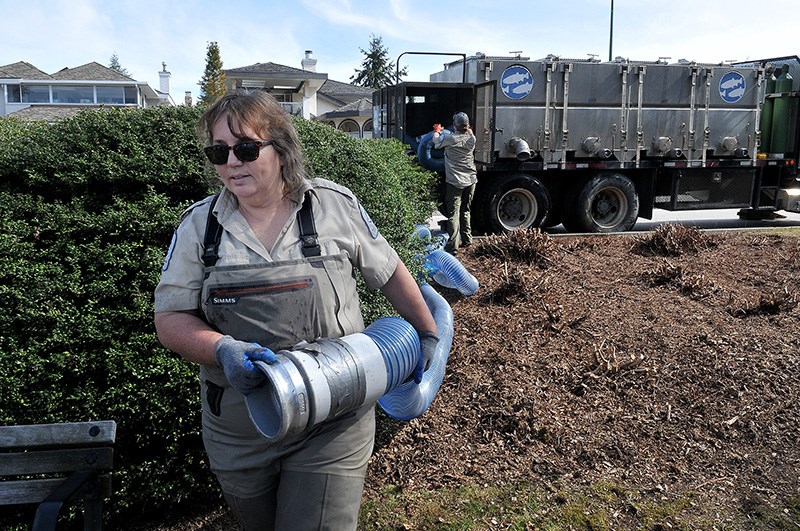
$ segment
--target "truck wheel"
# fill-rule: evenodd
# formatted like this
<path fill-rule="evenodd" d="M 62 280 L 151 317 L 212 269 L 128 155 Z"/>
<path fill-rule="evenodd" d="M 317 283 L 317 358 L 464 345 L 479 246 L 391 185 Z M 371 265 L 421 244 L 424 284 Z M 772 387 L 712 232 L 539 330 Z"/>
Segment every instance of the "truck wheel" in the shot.
<path fill-rule="evenodd" d="M 630 230 L 634 225 L 638 217 L 639 205 L 638 195 L 632 181 L 627 177 L 617 174 L 599 175 L 589 180 L 580 190 L 574 202 L 566 205 L 566 215 L 564 221 L 565 228 L 571 232 L 605 233 L 610 232 L 620 232 Z"/>
<path fill-rule="evenodd" d="M 499 178 L 488 194 L 488 210 L 487 217 L 493 231 L 497 233 L 503 233 L 518 229 L 528 229 L 540 226 L 550 209 L 551 202 L 548 191 L 538 179 L 525 174 L 512 174 Z"/>

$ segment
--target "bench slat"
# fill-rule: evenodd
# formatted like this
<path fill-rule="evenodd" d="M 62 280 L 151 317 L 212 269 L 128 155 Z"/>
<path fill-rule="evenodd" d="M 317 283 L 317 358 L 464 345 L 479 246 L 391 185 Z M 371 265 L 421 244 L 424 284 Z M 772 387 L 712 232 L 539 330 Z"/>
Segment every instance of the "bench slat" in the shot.
<path fill-rule="evenodd" d="M 62 446 L 96 444 L 109 444 L 114 443 L 116 434 L 116 421 L 98 421 L 94 422 L 65 423 L 32 425 L 0 426 L 0 449 L 43 447 L 48 446 Z"/>
<path fill-rule="evenodd" d="M 102 501 L 112 495 L 112 484 L 110 472 L 113 468 L 114 446 L 116 435 L 116 421 L 111 421 L 84 422 L 7 426 L 0 426 L 0 505 L 39 504 L 34 522 L 34 528 L 54 529 L 63 504 L 69 500 L 83 500 L 84 529 L 102 529 Z"/>
<path fill-rule="evenodd" d="M 98 447 L 96 448 L 82 448 L 55 450 L 47 450 L 24 452 L 0 453 L 0 476 L 29 475 L 72 471 L 84 469 L 93 470 L 110 470 L 113 466 L 113 447 Z M 0 482 L 0 490 L 5 483 Z"/>
<path fill-rule="evenodd" d="M 57 478 L 55 479 L 21 480 L 19 481 L 8 481 L 0 483 L 0 505 L 33 504 L 41 503 L 52 491 L 65 481 L 65 478 Z M 101 498 L 107 498 L 111 496 L 112 490 L 111 476 L 104 474 L 99 477 Z M 82 500 L 82 495 L 77 498 Z"/>

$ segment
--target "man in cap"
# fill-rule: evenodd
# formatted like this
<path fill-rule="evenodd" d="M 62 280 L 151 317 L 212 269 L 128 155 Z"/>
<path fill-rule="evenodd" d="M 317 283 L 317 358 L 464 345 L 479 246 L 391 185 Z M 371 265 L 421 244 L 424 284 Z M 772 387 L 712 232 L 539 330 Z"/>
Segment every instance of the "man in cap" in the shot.
<path fill-rule="evenodd" d="M 433 148 L 445 150 L 445 174 L 446 188 L 445 197 L 446 215 L 448 219 L 448 240 L 445 246 L 445 251 L 455 254 L 460 245 L 467 246 L 472 242 L 470 211 L 477 181 L 477 174 L 474 159 L 474 154 L 476 139 L 470 127 L 468 114 L 459 111 L 453 117 L 453 134 L 445 135 L 441 134 L 443 127 L 439 124 L 433 124 Z"/>

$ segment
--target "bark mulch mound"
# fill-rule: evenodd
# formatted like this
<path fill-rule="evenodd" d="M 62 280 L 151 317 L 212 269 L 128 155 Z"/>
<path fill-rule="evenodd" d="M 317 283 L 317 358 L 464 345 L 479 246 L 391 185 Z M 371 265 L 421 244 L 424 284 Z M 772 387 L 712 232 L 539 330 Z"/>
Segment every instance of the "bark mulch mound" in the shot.
<path fill-rule="evenodd" d="M 379 498 L 384 487 L 435 489 L 469 483 L 496 485 L 530 481 L 549 486 L 554 493 L 562 486 L 574 489 L 605 482 L 665 500 L 689 497 L 699 505 L 722 515 L 746 515 L 762 506 L 779 507 L 800 495 L 800 309 L 800 238 L 756 233 L 711 234 L 680 226 L 667 225 L 644 235 L 573 237 L 552 237 L 537 230 L 484 238 L 457 255 L 460 261 L 479 281 L 482 287 L 470 298 L 440 287 L 454 310 L 455 336 L 444 382 L 429 411 L 409 423 L 391 423 L 379 435 L 367 482 L 366 496 Z M 640 525 L 634 514 L 628 524 Z"/>

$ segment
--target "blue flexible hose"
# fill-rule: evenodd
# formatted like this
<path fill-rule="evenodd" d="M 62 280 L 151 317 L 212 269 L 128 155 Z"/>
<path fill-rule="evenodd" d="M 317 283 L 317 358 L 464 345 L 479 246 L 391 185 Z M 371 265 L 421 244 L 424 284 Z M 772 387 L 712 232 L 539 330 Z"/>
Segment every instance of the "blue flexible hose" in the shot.
<path fill-rule="evenodd" d="M 429 253 L 425 259 L 425 266 L 432 278 L 439 284 L 447 288 L 456 289 L 464 295 L 469 296 L 475 293 L 479 287 L 479 282 L 463 265 L 457 258 L 441 249 L 437 249 Z"/>
<path fill-rule="evenodd" d="M 405 381 L 413 371 L 419 358 L 421 348 L 418 334 L 408 322 L 398 317 L 382 317 L 373 322 L 363 333 L 375 342 L 380 350 L 387 368 L 387 383 L 385 391 L 387 392 L 395 388 Z"/>
<path fill-rule="evenodd" d="M 431 365 L 423 374 L 422 380 L 418 385 L 410 377 L 421 354 L 418 336 L 411 325 L 402 319 L 392 318 L 382 318 L 377 320 L 363 332 L 377 344 L 382 353 L 392 380 L 401 382 L 393 388 L 387 384 L 388 392 L 377 401 L 388 415 L 399 420 L 410 420 L 420 416 L 428 409 L 441 385 L 453 338 L 453 317 L 452 310 L 446 300 L 427 283 L 423 283 L 420 287 L 424 299 L 436 321 L 439 340 Z"/>
<path fill-rule="evenodd" d="M 413 236 L 418 238 L 424 242 L 431 242 L 432 234 L 430 230 L 427 226 L 421 224 L 417 224 Z"/>
<path fill-rule="evenodd" d="M 445 246 L 447 239 L 445 236 L 441 235 L 434 237 L 431 232 L 429 227 L 421 224 L 418 224 L 415 228 L 413 236 L 425 243 L 425 248 L 428 253 L 441 249 Z"/>
<path fill-rule="evenodd" d="M 441 173 L 445 173 L 444 149 L 433 149 L 433 131 L 431 131 L 420 138 L 417 150 L 417 156 L 421 165 L 427 169 Z M 449 129 L 444 129 L 439 133 L 443 135 L 453 134 Z"/>

